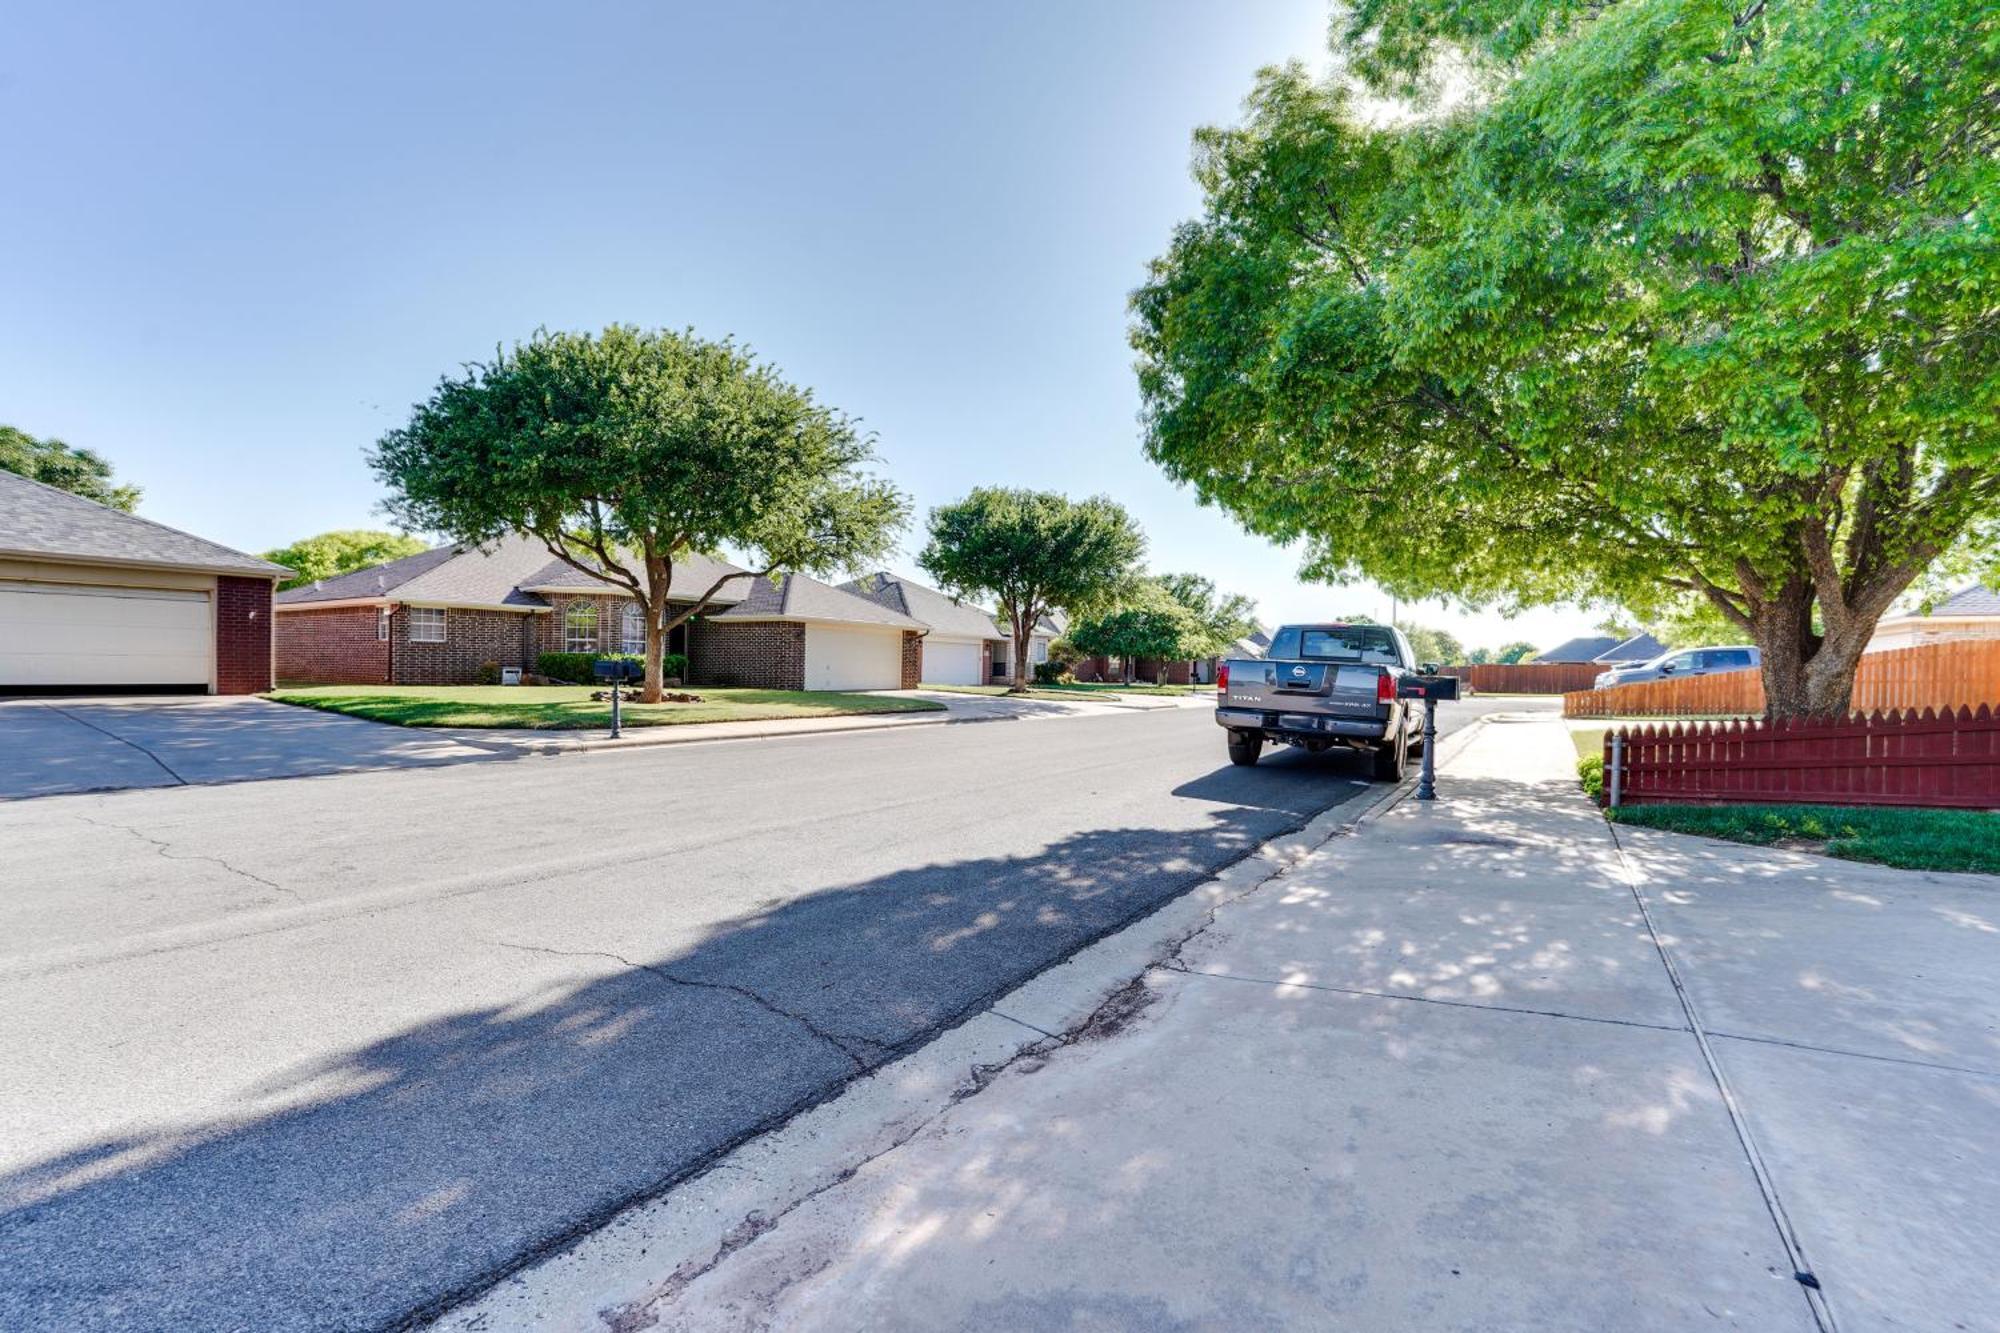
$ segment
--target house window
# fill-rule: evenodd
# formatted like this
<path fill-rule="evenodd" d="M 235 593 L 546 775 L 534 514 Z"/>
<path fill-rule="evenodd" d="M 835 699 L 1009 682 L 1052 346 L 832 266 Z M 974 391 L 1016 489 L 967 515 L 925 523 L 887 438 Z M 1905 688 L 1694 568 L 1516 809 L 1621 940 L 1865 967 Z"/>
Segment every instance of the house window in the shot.
<path fill-rule="evenodd" d="M 427 643 L 446 643 L 446 611 L 442 608 L 412 607 L 408 611 L 410 628 L 409 636 L 410 642 Z"/>
<path fill-rule="evenodd" d="M 645 652 L 646 632 L 645 616 L 641 607 L 635 602 L 624 606 L 621 618 L 621 651 L 631 655 Z"/>
<path fill-rule="evenodd" d="M 595 604 L 587 602 L 573 602 L 564 614 L 564 651 L 587 653 L 596 651 L 598 643 L 598 611 Z"/>
<path fill-rule="evenodd" d="M 1049 659 L 1049 645 L 1047 640 L 1043 638 L 1036 638 L 1031 640 L 1031 660 L 1036 665 L 1046 664 Z"/>
<path fill-rule="evenodd" d="M 385 606 L 378 609 L 377 626 L 377 641 L 386 641 L 390 640 L 391 620 L 391 609 Z"/>

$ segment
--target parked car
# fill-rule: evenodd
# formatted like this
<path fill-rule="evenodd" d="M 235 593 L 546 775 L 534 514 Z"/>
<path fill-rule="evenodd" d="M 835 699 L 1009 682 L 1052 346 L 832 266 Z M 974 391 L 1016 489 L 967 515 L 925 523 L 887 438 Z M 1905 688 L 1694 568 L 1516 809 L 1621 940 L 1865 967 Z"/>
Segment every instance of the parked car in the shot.
<path fill-rule="evenodd" d="M 1228 754 L 1235 765 L 1255 765 L 1266 742 L 1297 746 L 1316 754 L 1338 746 L 1371 752 L 1377 779 L 1400 781 L 1410 754 L 1421 747 L 1422 703 L 1399 695 L 1400 678 L 1419 673 L 1412 649 L 1401 631 L 1382 625 L 1313 624 L 1284 626 L 1276 633 L 1266 658 L 1230 658 L 1218 667 L 1216 722 L 1228 730 Z M 1424 673 L 1435 673 L 1436 664 L 1425 664 Z"/>
<path fill-rule="evenodd" d="M 1617 685 L 1669 678 L 1680 678 L 1753 669 L 1761 666 L 1761 652 L 1756 646 L 1743 645 L 1669 651 L 1642 664 L 1608 670 L 1595 677 L 1594 688 L 1602 689 Z"/>

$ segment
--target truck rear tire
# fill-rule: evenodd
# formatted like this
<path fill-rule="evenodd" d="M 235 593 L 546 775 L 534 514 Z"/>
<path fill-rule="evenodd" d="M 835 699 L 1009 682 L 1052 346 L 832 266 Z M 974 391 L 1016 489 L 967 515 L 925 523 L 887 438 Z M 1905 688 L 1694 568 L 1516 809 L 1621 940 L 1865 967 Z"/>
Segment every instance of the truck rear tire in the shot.
<path fill-rule="evenodd" d="M 1231 732 L 1227 741 L 1229 758 L 1233 764 L 1240 766 L 1253 766 L 1258 762 L 1265 738 L 1259 733 Z"/>
<path fill-rule="evenodd" d="M 1409 746 L 1407 734 L 1399 734 L 1394 741 L 1385 744 L 1373 752 L 1373 774 L 1378 781 L 1401 782 L 1405 776 Z"/>

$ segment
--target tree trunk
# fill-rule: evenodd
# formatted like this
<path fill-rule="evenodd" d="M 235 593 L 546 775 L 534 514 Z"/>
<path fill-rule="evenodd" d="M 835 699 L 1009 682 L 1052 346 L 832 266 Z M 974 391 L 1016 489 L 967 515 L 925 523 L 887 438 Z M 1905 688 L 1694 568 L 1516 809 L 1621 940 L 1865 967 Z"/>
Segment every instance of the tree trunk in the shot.
<path fill-rule="evenodd" d="M 1851 712 L 1852 688 L 1859 660 L 1873 633 L 1877 617 L 1851 619 L 1841 634 L 1821 634 L 1813 625 L 1815 600 L 1810 585 L 1801 579 L 1791 581 L 1756 609 L 1751 632 L 1763 656 L 1761 673 L 1766 699 L 1767 718 L 1841 719 Z"/>
<path fill-rule="evenodd" d="M 663 661 L 665 634 L 660 625 L 660 617 L 651 607 L 642 607 L 646 622 L 644 677 L 640 702 L 651 704 L 662 702 L 664 684 Z"/>
<path fill-rule="evenodd" d="M 1028 688 L 1030 645 L 1026 634 L 1017 633 L 1014 642 L 1014 660 L 1013 679 L 1009 692 L 1026 692 Z"/>

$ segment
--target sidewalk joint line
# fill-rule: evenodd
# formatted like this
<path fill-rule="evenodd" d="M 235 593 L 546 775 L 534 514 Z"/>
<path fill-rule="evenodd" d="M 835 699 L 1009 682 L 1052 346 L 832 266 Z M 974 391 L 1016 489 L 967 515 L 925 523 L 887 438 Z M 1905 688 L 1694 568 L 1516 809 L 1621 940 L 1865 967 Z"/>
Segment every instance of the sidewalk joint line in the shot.
<path fill-rule="evenodd" d="M 996 1008 L 990 1011 L 996 1016 L 1042 1036 L 1054 1040 L 1060 1040 L 1059 1034 L 1051 1032 L 1038 1026 L 1000 1011 Z"/>
<path fill-rule="evenodd" d="M 1740 1103 L 1727 1078 L 1672 953 L 1661 936 L 1640 883 L 1643 875 L 1621 842 L 1616 825 L 1607 819 L 1605 824 L 1628 888 L 1639 910 L 1709 1072 L 1793 1270 L 1796 1282 L 1821 1333 L 1837 1333 L 1837 1323 L 1823 1284 L 1806 1259 L 1803 1244 L 1779 1194 L 1774 1177 L 1764 1159 Z"/>
<path fill-rule="evenodd" d="M 2000 1071 L 1892 1055 L 1827 1046 L 1777 1037 L 1735 1033 L 1711 1030 L 1710 1037 L 1752 1044 L 1770 1045 L 1817 1053 L 1897 1064 L 1936 1071 L 1962 1074 L 1989 1080 L 2000 1081 Z"/>
<path fill-rule="evenodd" d="M 1685 1033 L 1691 1030 L 1687 1027 L 1628 1019 L 1574 1014 L 1564 1012 L 1353 987 L 1345 987 L 1327 983 L 1301 982 L 1251 977 L 1230 973 L 1193 971 L 1178 963 L 1166 963 L 1162 967 L 1192 977 L 1203 977 L 1262 985 L 1290 987 L 1369 998 L 1461 1008 L 1633 1028 L 1670 1033 Z"/>

